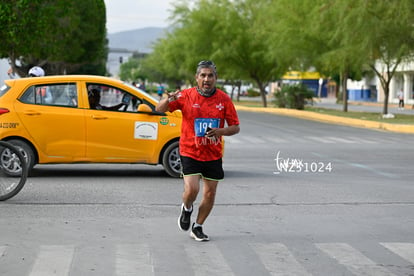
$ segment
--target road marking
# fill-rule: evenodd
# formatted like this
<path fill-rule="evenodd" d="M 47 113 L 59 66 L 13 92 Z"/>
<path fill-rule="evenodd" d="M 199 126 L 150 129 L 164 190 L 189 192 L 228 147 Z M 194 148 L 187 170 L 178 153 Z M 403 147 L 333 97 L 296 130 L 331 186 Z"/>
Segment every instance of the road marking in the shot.
<path fill-rule="evenodd" d="M 344 161 L 344 163 L 346 163 L 353 167 L 354 167 L 366 170 L 379 175 L 390 178 L 398 178 L 398 176 L 397 175 L 385 172 L 381 171 L 383 170 L 378 170 L 369 166 L 363 164 L 357 163 L 352 162 L 350 163 Z"/>
<path fill-rule="evenodd" d="M 380 244 L 396 254 L 408 261 L 414 264 L 414 243 L 380 243 Z"/>
<path fill-rule="evenodd" d="M 308 139 L 310 139 L 316 141 L 316 142 L 327 143 L 335 143 L 332 141 L 327 140 L 327 138 L 326 137 L 312 136 L 306 136 L 303 138 Z"/>
<path fill-rule="evenodd" d="M 307 275 L 312 275 L 306 271 L 303 267 L 295 258 L 285 245 L 280 243 L 276 243 L 264 244 L 255 243 L 250 245 L 259 257 L 261 261 L 264 265 L 271 275 L 283 276 L 298 275 L 306 276 Z"/>
<path fill-rule="evenodd" d="M 74 246 L 66 245 L 67 246 L 57 245 L 49 245 L 45 246 L 41 246 L 39 254 L 35 262 L 31 272 L 29 276 L 40 276 L 59 275 L 64 276 L 69 274 L 70 269 L 74 253 Z"/>
<path fill-rule="evenodd" d="M 395 179 L 399 178 L 399 176 L 394 174 L 385 172 L 381 170 L 378 170 L 369 166 L 362 164 L 334 158 L 330 158 L 329 156 L 313 152 L 311 153 L 321 158 L 323 158 L 331 160 L 332 162 L 336 162 L 344 164 L 348 166 L 349 166 L 361 169 L 366 170 L 378 175 L 393 179 Z"/>
<path fill-rule="evenodd" d="M 377 144 L 377 142 L 371 140 L 358 137 L 351 136 L 347 138 L 350 139 L 356 142 L 356 143 L 363 144 Z"/>
<path fill-rule="evenodd" d="M 337 143 L 337 142 L 342 143 L 356 143 L 355 141 L 348 139 L 339 137 L 329 136 L 324 138 L 331 140 L 332 140 Z"/>
<path fill-rule="evenodd" d="M 342 265 L 354 275 L 359 276 L 391 276 L 395 274 L 387 270 L 385 264 L 377 263 L 370 259 L 347 243 L 316 243 L 314 246 Z M 250 248 L 256 253 L 260 261 L 270 274 L 274 276 L 285 276 L 296 275 L 311 276 L 312 274 L 306 270 L 285 245 L 281 243 L 249 243 Z M 189 263 L 191 264 L 194 275 L 199 276 L 224 275 L 234 276 L 233 271 L 216 244 L 192 242 L 184 245 L 184 249 Z M 153 254 L 147 244 L 117 244 L 115 251 L 115 275 L 119 276 L 140 275 L 155 275 L 155 267 Z M 39 252 L 36 258 L 29 276 L 43 276 L 60 275 L 65 276 L 69 275 L 74 264 L 75 245 L 44 245 L 39 247 Z M 381 245 L 410 263 L 414 263 L 414 243 L 396 243 L 382 242 Z M 5 256 L 9 246 L 3 244 L 0 248 L 0 259 Z M 87 263 L 88 260 L 81 260 Z"/>
<path fill-rule="evenodd" d="M 357 276 L 365 276 L 369 275 L 376 276 L 390 276 L 394 274 L 389 271 L 379 264 L 377 264 L 373 261 L 368 258 L 360 252 L 349 245 L 344 243 L 319 243 L 315 245 L 317 247 L 331 257 L 337 260 L 341 264 L 345 266 L 350 272 Z"/>
<path fill-rule="evenodd" d="M 249 143 L 252 144 L 260 144 L 265 143 L 265 141 L 262 137 L 250 136 L 248 138 Z"/>
<path fill-rule="evenodd" d="M 225 143 L 238 144 L 243 142 L 237 138 L 230 136 L 228 136 L 224 138 L 225 142 Z"/>
<path fill-rule="evenodd" d="M 199 276 L 224 275 L 234 275 L 231 269 L 227 264 L 224 257 L 218 248 L 212 243 L 205 243 L 193 242 L 195 243 L 185 245 L 185 249 L 187 256 L 191 259 L 191 263 L 193 268 L 194 275 Z"/>
<path fill-rule="evenodd" d="M 119 244 L 116 249 L 116 275 L 122 276 L 137 275 L 154 275 L 154 270 L 153 259 L 150 251 L 147 244 L 131 244 L 133 245 L 125 244 Z"/>
<path fill-rule="evenodd" d="M 266 140 L 272 143 L 286 143 L 289 142 L 285 139 L 284 139 L 277 137 L 272 136 L 269 136 L 265 137 Z"/>

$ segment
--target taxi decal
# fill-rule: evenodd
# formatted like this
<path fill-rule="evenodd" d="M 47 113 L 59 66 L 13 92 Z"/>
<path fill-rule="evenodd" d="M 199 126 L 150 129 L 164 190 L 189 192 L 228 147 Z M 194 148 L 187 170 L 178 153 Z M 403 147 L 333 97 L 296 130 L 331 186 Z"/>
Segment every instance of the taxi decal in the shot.
<path fill-rule="evenodd" d="M 158 124 L 153 122 L 135 122 L 134 137 L 136 139 L 155 140 L 157 140 L 158 136 Z"/>
<path fill-rule="evenodd" d="M 12 123 L 14 122 L 6 123 L 1 123 L 0 121 L 0 128 L 17 128 L 19 124 L 20 123 Z"/>
<path fill-rule="evenodd" d="M 160 118 L 160 124 L 163 125 L 167 125 L 169 123 L 169 119 L 167 117 L 164 117 Z"/>

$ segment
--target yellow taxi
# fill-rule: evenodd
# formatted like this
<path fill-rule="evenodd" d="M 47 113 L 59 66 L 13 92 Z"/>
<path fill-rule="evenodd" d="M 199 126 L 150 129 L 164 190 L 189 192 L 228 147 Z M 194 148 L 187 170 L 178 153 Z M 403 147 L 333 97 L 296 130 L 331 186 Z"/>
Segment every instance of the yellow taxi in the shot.
<path fill-rule="evenodd" d="M 0 90 L 0 140 L 7 141 L 18 147 L 28 161 L 29 173 L 36 164 L 71 163 L 133 163 L 157 165 L 161 164 L 170 176 L 177 177 L 182 173 L 178 147 L 182 116 L 180 112 L 159 113 L 154 110 L 158 100 L 147 93 L 129 84 L 116 79 L 98 76 L 76 75 L 58 76 L 37 77 L 6 80 Z"/>

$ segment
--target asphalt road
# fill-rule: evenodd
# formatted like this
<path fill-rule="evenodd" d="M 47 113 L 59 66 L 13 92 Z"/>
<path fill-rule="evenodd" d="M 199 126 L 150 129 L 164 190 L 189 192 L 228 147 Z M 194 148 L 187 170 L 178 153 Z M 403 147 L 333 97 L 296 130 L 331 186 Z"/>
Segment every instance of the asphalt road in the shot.
<path fill-rule="evenodd" d="M 55 165 L 39 166 L 22 191 L 15 197 L 0 204 L 0 275 L 44 276 L 55 275 L 277 275 L 414 275 L 414 204 L 412 160 L 414 145 L 413 135 L 347 127 L 261 113 L 240 112 L 242 132 L 236 136 L 226 138 L 224 165 L 227 177 L 219 186 L 215 208 L 203 228 L 212 240 L 206 243 L 194 242 L 187 233 L 178 230 L 177 221 L 182 190 L 182 180 L 168 178 L 161 168 L 141 165 Z"/>

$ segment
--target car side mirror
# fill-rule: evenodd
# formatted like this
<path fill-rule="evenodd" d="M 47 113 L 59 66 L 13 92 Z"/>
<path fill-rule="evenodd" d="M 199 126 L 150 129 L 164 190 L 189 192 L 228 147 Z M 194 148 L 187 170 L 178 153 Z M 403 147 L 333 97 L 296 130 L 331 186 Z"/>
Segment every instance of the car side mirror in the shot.
<path fill-rule="evenodd" d="M 140 104 L 137 109 L 138 112 L 152 113 L 152 110 L 149 105 L 145 104 Z"/>

